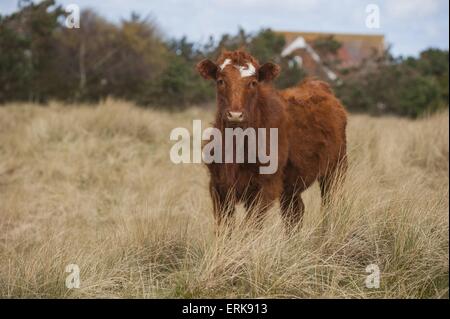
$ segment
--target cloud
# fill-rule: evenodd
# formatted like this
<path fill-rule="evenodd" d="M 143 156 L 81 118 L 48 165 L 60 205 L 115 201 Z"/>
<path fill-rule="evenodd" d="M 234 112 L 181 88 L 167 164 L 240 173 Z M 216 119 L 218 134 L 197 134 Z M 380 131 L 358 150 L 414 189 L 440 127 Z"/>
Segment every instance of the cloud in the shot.
<path fill-rule="evenodd" d="M 297 10 L 308 11 L 319 7 L 323 0 L 286 0 L 282 1 L 264 0 L 215 0 L 211 1 L 211 5 L 216 5 L 223 8 L 233 8 L 236 10 L 241 10 L 244 8 L 250 8 L 257 11 L 271 9 L 275 11 L 286 10 Z"/>
<path fill-rule="evenodd" d="M 16 11 L 18 7 L 17 6 L 17 1 L 15 0 L 6 0 L 0 4 L 0 15 L 5 14 L 3 15 L 9 14 L 12 12 Z"/>
<path fill-rule="evenodd" d="M 386 3 L 387 7 L 387 12 L 392 18 L 403 19 L 412 19 L 420 17 L 420 18 L 432 16 L 438 12 L 440 8 L 440 4 L 443 1 L 437 0 L 397 0 L 393 1 L 389 1 Z"/>

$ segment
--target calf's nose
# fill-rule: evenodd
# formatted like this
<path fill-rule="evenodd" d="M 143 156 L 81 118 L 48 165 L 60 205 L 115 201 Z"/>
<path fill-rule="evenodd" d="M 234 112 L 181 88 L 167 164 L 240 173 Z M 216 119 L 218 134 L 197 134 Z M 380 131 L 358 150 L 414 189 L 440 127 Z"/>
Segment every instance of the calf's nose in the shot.
<path fill-rule="evenodd" d="M 233 112 L 229 111 L 228 113 L 227 111 L 227 117 L 228 121 L 233 122 L 242 122 L 244 118 L 243 116 L 243 112 Z"/>

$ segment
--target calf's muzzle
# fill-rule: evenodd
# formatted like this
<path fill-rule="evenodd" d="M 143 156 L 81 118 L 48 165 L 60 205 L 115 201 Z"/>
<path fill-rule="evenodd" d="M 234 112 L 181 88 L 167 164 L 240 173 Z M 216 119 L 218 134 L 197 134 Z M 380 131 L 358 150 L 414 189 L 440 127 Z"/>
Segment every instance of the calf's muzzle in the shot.
<path fill-rule="evenodd" d="M 228 111 L 226 115 L 228 122 L 236 123 L 240 123 L 244 121 L 244 116 L 243 112 L 236 112 Z"/>

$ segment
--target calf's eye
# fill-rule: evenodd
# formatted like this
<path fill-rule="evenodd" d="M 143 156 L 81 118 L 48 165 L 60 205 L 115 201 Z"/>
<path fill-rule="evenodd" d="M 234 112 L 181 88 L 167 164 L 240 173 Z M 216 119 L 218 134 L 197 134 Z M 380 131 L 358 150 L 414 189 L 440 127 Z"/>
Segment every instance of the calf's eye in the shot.
<path fill-rule="evenodd" d="M 220 86 L 224 85 L 224 81 L 222 79 L 218 79 L 217 82 L 218 85 Z"/>
<path fill-rule="evenodd" d="M 250 87 L 253 88 L 255 88 L 257 85 L 257 81 L 256 80 L 252 80 L 250 83 Z"/>

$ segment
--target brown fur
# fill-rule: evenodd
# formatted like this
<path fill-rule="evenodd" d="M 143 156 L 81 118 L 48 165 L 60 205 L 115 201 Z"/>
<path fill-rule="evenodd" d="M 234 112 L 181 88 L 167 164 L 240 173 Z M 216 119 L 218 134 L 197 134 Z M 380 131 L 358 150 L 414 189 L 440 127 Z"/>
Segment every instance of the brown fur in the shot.
<path fill-rule="evenodd" d="M 243 202 L 248 212 L 248 217 L 255 217 L 257 222 L 261 222 L 267 210 L 276 199 L 280 200 L 282 214 L 286 224 L 290 229 L 301 221 L 304 209 L 301 193 L 318 180 L 321 188 L 322 198 L 325 203 L 335 178 L 343 172 L 346 166 L 346 112 L 327 84 L 316 80 L 306 80 L 296 87 L 280 91 L 275 90 L 269 82 L 279 74 L 279 67 L 269 62 L 260 66 L 257 60 L 244 51 L 223 52 L 215 64 L 207 59 L 199 63 L 197 68 L 204 77 L 217 80 L 217 100 L 218 108 L 214 125 L 222 131 L 229 126 L 224 116 L 225 111 L 244 111 L 246 121 L 240 127 L 267 128 L 278 128 L 278 171 L 271 175 L 260 175 L 258 169 L 259 163 L 228 164 L 214 163 L 208 165 L 210 176 L 210 192 L 213 200 L 215 217 L 219 225 L 226 221 L 232 221 L 236 203 Z M 226 59 L 231 59 L 233 64 L 240 65 L 250 62 L 255 66 L 257 73 L 254 77 L 241 78 L 237 69 L 228 67 L 221 71 L 219 67 Z"/>

